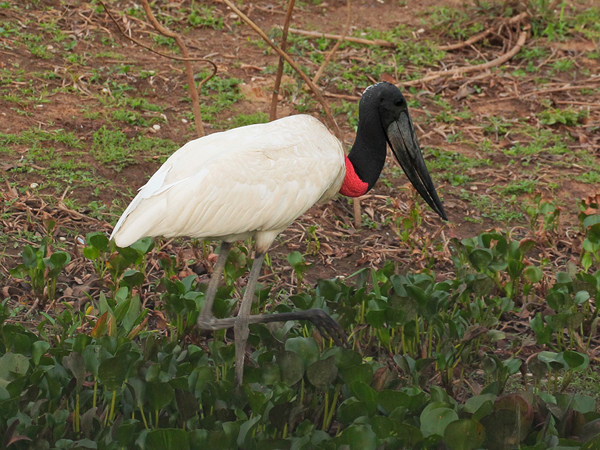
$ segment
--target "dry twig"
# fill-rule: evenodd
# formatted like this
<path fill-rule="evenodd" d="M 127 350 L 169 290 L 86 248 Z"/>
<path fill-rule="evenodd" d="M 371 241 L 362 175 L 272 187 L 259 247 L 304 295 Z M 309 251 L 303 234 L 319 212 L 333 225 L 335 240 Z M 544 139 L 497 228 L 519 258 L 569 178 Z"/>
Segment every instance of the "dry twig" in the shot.
<path fill-rule="evenodd" d="M 496 24 L 480 33 L 475 35 L 463 42 L 453 44 L 438 46 L 439 50 L 447 51 L 460 49 L 471 45 L 483 39 L 494 32 L 498 28 L 503 26 L 506 24 L 513 24 L 525 19 L 527 16 L 527 12 L 523 12 L 507 20 L 503 20 L 500 24 Z"/>
<path fill-rule="evenodd" d="M 306 83 L 312 91 L 319 102 L 322 106 L 326 115 L 327 121 L 338 139 L 342 140 L 342 136 L 341 131 L 334 119 L 330 109 L 325 99 L 318 88 L 314 84 L 290 57 L 265 34 L 263 30 L 259 27 L 229 0 L 222 0 L 228 6 L 245 22 L 272 48 L 293 68 Z"/>
<path fill-rule="evenodd" d="M 342 43 L 346 37 L 347 33 L 348 33 L 351 21 L 351 15 L 350 0 L 347 0 L 347 20 L 342 34 L 319 68 L 317 72 L 313 78 L 312 82 L 316 85 L 324 70 L 327 65 L 331 60 L 333 56 L 339 48 Z"/>
<path fill-rule="evenodd" d="M 205 58 L 190 58 L 189 53 L 185 44 L 180 36 L 164 27 L 156 20 L 146 0 L 142 0 L 143 7 L 150 21 L 156 30 L 164 35 L 175 39 L 182 53 L 183 57 L 165 54 L 156 50 L 140 41 L 130 36 L 123 30 L 118 22 L 107 7 L 103 0 L 99 0 L 110 18 L 115 24 L 122 35 L 136 44 L 160 56 L 174 60 L 183 62 L 185 66 L 195 120 L 196 131 L 201 138 L 205 134 L 200 111 L 198 89 L 215 75 L 217 71 L 217 67 L 215 63 Z M 191 65 L 193 61 L 207 62 L 212 66 L 213 72 L 196 86 L 193 71 Z"/>
<path fill-rule="evenodd" d="M 514 47 L 509 51 L 503 55 L 493 60 L 483 64 L 466 66 L 444 71 L 439 71 L 416 80 L 400 83 L 403 86 L 412 86 L 434 80 L 438 78 L 465 74 L 471 72 L 484 70 L 501 65 L 516 55 L 521 49 L 525 43 L 527 38 L 528 32 L 531 27 L 528 23 L 523 29 Z"/>
<path fill-rule="evenodd" d="M 270 121 L 276 120 L 277 110 L 277 105 L 282 76 L 283 76 L 284 59 L 281 55 L 278 63 L 278 67 L 272 95 L 270 114 Z M 288 30 L 290 24 L 295 3 L 295 0 L 289 0 L 289 1 L 282 33 L 281 49 L 284 53 L 286 51 Z"/>
<path fill-rule="evenodd" d="M 302 35 L 310 37 L 321 38 L 325 38 L 334 40 L 338 40 L 342 39 L 342 41 L 352 42 L 367 45 L 381 46 L 393 48 L 397 48 L 397 44 L 388 41 L 377 39 L 372 40 L 347 36 L 311 31 L 290 28 L 289 31 L 290 33 Z"/>

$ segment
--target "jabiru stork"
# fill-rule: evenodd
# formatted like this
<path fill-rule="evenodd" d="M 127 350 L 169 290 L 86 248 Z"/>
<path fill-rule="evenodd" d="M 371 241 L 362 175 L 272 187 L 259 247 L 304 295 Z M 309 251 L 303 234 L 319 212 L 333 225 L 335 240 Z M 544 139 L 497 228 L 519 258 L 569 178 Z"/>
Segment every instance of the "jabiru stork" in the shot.
<path fill-rule="evenodd" d="M 191 141 L 175 152 L 144 185 L 120 218 L 111 236 L 119 247 L 125 247 L 146 236 L 182 236 L 221 241 L 220 252 L 209 283 L 198 322 L 200 328 L 213 330 L 234 327 L 236 354 L 236 379 L 239 386 L 242 382 L 244 355 L 250 324 L 303 319 L 313 321 L 321 332 L 324 327 L 338 343 L 339 326 L 322 309 L 278 314 L 250 315 L 255 288 L 265 254 L 276 237 L 298 217 L 319 201 L 328 200 L 338 193 L 352 197 L 363 196 L 374 186 L 383 168 L 388 144 L 408 178 L 421 196 L 443 219 L 447 218 L 425 164 L 404 97 L 397 87 L 387 82 L 380 82 L 369 87 L 364 91 L 359 104 L 359 120 L 356 138 L 350 153 L 346 157 L 342 144 L 319 120 L 307 115 L 295 115 L 264 124 L 251 125 L 213 134 Z M 212 306 L 228 253 L 233 241 L 255 238 L 255 257 L 238 314 L 235 318 L 215 318 L 212 313 Z"/>

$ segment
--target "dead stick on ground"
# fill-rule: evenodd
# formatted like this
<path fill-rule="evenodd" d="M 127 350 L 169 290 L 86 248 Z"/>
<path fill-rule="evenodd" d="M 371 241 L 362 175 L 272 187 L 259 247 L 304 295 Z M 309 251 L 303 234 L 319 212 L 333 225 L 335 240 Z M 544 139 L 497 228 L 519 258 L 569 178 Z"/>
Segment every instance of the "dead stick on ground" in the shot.
<path fill-rule="evenodd" d="M 334 119 L 330 109 L 325 99 L 320 91 L 302 70 L 298 66 L 291 57 L 281 50 L 261 29 L 229 0 L 222 0 L 228 6 L 245 22 L 259 34 L 259 36 L 285 60 L 299 75 L 306 83 L 312 91 L 319 102 L 322 106 L 326 115 L 327 120 L 334 133 L 338 139 L 342 140 L 341 132 L 337 124 Z"/>
<path fill-rule="evenodd" d="M 352 37 L 347 36 L 342 40 L 366 45 L 384 46 L 385 47 L 396 48 L 397 44 L 387 41 L 378 39 L 372 40 Z M 338 40 L 344 36 L 334 34 L 324 33 L 313 31 L 302 30 L 293 28 L 289 28 L 289 33 L 302 35 L 310 37 L 321 38 L 334 39 Z"/>
<path fill-rule="evenodd" d="M 398 83 L 402 86 L 412 86 L 431 81 L 438 78 L 464 74 L 470 72 L 483 70 L 500 65 L 514 57 L 521 49 L 526 42 L 528 31 L 531 27 L 527 24 L 519 36 L 517 43 L 511 50 L 498 58 L 483 64 L 460 67 L 455 69 L 444 71 L 439 71 L 419 79 L 401 83 Z"/>
<path fill-rule="evenodd" d="M 199 100 L 199 96 L 194 77 L 193 69 L 189 60 L 182 62 L 184 63 L 192 105 L 195 121 L 196 131 L 199 137 L 205 136 L 205 133 L 202 121 Z M 154 16 L 147 0 L 142 0 L 142 5 L 148 18 L 155 29 L 165 36 L 174 38 L 184 58 L 189 58 L 189 53 L 186 45 L 180 35 L 164 27 Z"/>
<path fill-rule="evenodd" d="M 519 22 L 521 20 L 525 19 L 528 15 L 525 11 L 511 18 L 493 26 L 478 34 L 473 36 L 465 41 L 453 44 L 439 46 L 438 49 L 446 51 L 460 49 L 471 45 L 483 39 L 505 23 L 512 24 Z"/>
<path fill-rule="evenodd" d="M 278 67 L 272 95 L 270 114 L 270 121 L 277 119 L 277 107 L 278 99 L 285 60 L 280 56 L 278 64 Z M 295 0 L 289 0 L 282 35 L 282 39 L 280 47 L 283 52 L 285 52 L 287 47 L 287 39 L 289 24 L 290 24 L 295 3 Z"/>
<path fill-rule="evenodd" d="M 186 65 L 186 74 L 188 65 L 190 69 L 192 82 L 190 86 L 190 96 L 192 100 L 196 125 L 196 130 L 200 137 L 204 135 L 204 131 L 199 108 L 198 91 L 193 78 L 193 72 L 191 72 L 191 61 L 207 62 L 212 66 L 213 72 L 207 77 L 202 80 L 197 86 L 200 87 L 215 75 L 217 71 L 217 67 L 215 63 L 205 58 L 190 58 L 184 43 L 179 36 L 175 35 L 158 23 L 150 11 L 149 19 L 160 26 L 160 27 L 170 33 L 165 35 L 169 37 L 175 37 L 177 43 L 183 45 L 182 51 L 183 57 L 165 54 L 157 51 L 140 41 L 128 35 L 123 29 L 102 0 L 99 0 L 110 18 L 114 23 L 119 31 L 122 35 L 136 44 L 158 55 L 172 60 L 183 61 Z M 155 26 L 156 29 L 163 34 L 161 30 Z M 188 81 L 191 79 L 188 73 Z M 194 93 L 196 100 L 194 103 Z M 198 121 L 200 125 L 198 128 Z M 185 53 L 183 49 L 185 47 Z"/>
<path fill-rule="evenodd" d="M 346 37 L 347 33 L 348 33 L 351 21 L 351 15 L 350 0 L 347 0 L 347 18 L 345 26 L 342 34 L 332 49 L 328 54 L 316 73 L 313 78 L 312 82 L 316 85 L 324 70 L 335 54 Z"/>

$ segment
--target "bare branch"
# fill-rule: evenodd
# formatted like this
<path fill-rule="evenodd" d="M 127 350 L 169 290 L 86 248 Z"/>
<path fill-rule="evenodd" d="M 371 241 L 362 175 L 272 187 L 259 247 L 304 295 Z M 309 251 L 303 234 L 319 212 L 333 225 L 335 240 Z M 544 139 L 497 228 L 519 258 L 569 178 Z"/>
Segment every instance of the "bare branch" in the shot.
<path fill-rule="evenodd" d="M 252 28 L 256 31 L 259 36 L 281 56 L 299 75 L 306 83 L 312 91 L 319 102 L 322 106 L 326 115 L 327 121 L 338 139 L 342 140 L 342 135 L 340 130 L 331 113 L 331 111 L 325 99 L 320 91 L 302 70 L 298 66 L 291 57 L 281 50 L 261 29 L 229 0 L 221 0 L 226 4 L 243 20 Z"/>
<path fill-rule="evenodd" d="M 274 84 L 270 113 L 270 121 L 277 119 L 277 108 L 278 98 L 284 66 L 284 58 L 280 56 L 278 66 L 276 77 Z M 286 51 L 288 30 L 290 24 L 295 3 L 295 0 L 289 0 L 282 34 L 281 49 L 284 53 Z"/>
<path fill-rule="evenodd" d="M 469 72 L 485 70 L 489 68 L 501 65 L 512 58 L 521 50 L 527 39 L 528 31 L 531 27 L 528 23 L 520 34 L 516 44 L 512 49 L 503 55 L 493 60 L 483 64 L 466 66 L 444 71 L 435 72 L 422 78 L 401 83 L 398 83 L 402 86 L 412 86 L 426 82 L 428 82 L 438 78 L 464 74 Z"/>
<path fill-rule="evenodd" d="M 182 39 L 178 35 L 163 27 L 156 19 L 152 13 L 146 0 L 142 0 L 144 8 L 148 17 L 155 29 L 164 35 L 175 39 L 181 50 L 184 57 L 180 57 L 175 55 L 169 55 L 158 51 L 138 40 L 128 35 L 121 27 L 106 5 L 103 0 L 98 0 L 104 8 L 108 15 L 122 35 L 136 44 L 162 57 L 170 59 L 184 62 L 186 70 L 194 114 L 195 120 L 196 130 L 199 136 L 204 136 L 204 132 L 199 105 L 199 97 L 191 66 L 191 62 L 196 61 L 205 62 L 211 65 L 213 70 L 211 74 L 202 80 L 197 86 L 200 87 L 214 76 L 217 71 L 217 67 L 215 63 L 205 58 L 196 58 L 190 57 L 186 47 Z"/>
<path fill-rule="evenodd" d="M 347 33 L 348 33 L 351 21 L 351 15 L 350 0 L 347 0 L 347 18 L 345 26 L 341 36 L 340 37 L 321 65 L 317 72 L 313 78 L 312 82 L 316 85 L 324 70 L 327 65 L 331 60 L 333 56 L 339 48 L 342 43 L 346 37 Z"/>

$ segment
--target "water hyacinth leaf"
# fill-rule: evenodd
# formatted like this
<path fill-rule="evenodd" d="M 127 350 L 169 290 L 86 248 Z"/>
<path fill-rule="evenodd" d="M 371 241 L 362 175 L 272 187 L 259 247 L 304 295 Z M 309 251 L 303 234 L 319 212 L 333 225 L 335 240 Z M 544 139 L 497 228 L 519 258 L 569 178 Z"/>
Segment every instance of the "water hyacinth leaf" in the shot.
<path fill-rule="evenodd" d="M 468 257 L 470 262 L 475 270 L 481 272 L 488 268 L 493 259 L 493 255 L 491 251 L 487 249 L 474 249 L 469 253 Z"/>
<path fill-rule="evenodd" d="M 292 386 L 301 380 L 304 374 L 304 361 L 297 353 L 290 351 L 284 351 L 277 354 L 276 359 L 278 365 L 279 365 L 281 373 L 281 381 L 287 385 Z"/>
<path fill-rule="evenodd" d="M 106 357 L 110 357 L 109 353 L 99 345 L 88 345 L 84 350 L 82 354 L 85 364 L 86 370 L 92 373 L 93 377 L 98 377 L 98 369 L 102 360 L 107 358 L 102 358 L 102 352 Z"/>
<path fill-rule="evenodd" d="M 397 408 L 402 407 L 408 408 L 410 401 L 409 395 L 404 392 L 397 391 L 393 391 L 389 389 L 385 389 L 377 394 L 377 401 L 383 410 L 389 414 Z"/>
<path fill-rule="evenodd" d="M 250 448 L 250 443 L 252 436 L 253 432 L 261 418 L 261 415 L 258 415 L 242 423 L 239 429 L 239 433 L 237 439 L 237 443 L 240 448 Z"/>
<path fill-rule="evenodd" d="M 569 367 L 572 370 L 576 371 L 580 371 L 586 368 L 589 364 L 589 359 L 587 355 L 573 351 L 567 350 L 562 353 L 562 357 L 565 362 Z"/>
<path fill-rule="evenodd" d="M 394 429 L 394 422 L 390 418 L 383 416 L 377 415 L 369 419 L 369 424 L 376 435 L 378 439 L 385 439 L 391 436 Z"/>
<path fill-rule="evenodd" d="M 358 365 L 346 368 L 347 369 L 340 370 L 340 374 L 345 383 L 350 386 L 356 381 L 360 381 L 366 384 L 370 385 L 373 377 L 373 368 L 368 364 L 365 363 Z"/>
<path fill-rule="evenodd" d="M 317 388 L 323 390 L 327 389 L 334 381 L 337 378 L 338 370 L 335 364 L 335 358 L 333 355 L 323 360 L 318 361 L 309 366 L 306 371 L 308 381 Z"/>
<path fill-rule="evenodd" d="M 94 247 L 87 247 L 83 248 L 82 253 L 84 257 L 91 260 L 95 260 L 99 258 L 100 254 L 100 250 Z"/>
<path fill-rule="evenodd" d="M 190 446 L 187 432 L 181 429 L 167 428 L 169 429 L 156 429 L 151 431 L 146 435 L 145 446 L 145 450 L 163 450 L 168 449 L 185 450 L 189 450 Z"/>
<path fill-rule="evenodd" d="M 405 448 L 414 448 L 425 439 L 420 429 L 412 425 L 405 423 L 400 423 L 395 425 L 395 431 Z"/>
<path fill-rule="evenodd" d="M 281 369 L 279 365 L 274 363 L 267 362 L 261 365 L 260 380 L 262 384 L 268 385 L 272 385 L 277 382 L 281 381 Z"/>
<path fill-rule="evenodd" d="M 595 441 L 599 446 L 595 447 L 587 447 L 591 449 L 596 449 L 600 448 L 600 442 L 593 437 L 600 437 L 600 418 L 591 421 L 585 424 L 582 428 L 580 432 L 580 436 L 583 442 L 588 442 Z"/>
<path fill-rule="evenodd" d="M 529 251 L 533 249 L 537 243 L 536 240 L 532 239 L 522 239 L 518 244 L 518 249 L 522 256 L 526 255 Z"/>
<path fill-rule="evenodd" d="M 39 365 L 40 361 L 42 357 L 50 347 L 50 345 L 48 342 L 39 340 L 33 343 L 31 351 L 31 355 L 32 361 L 35 366 Z"/>
<path fill-rule="evenodd" d="M 146 389 L 147 396 L 150 406 L 154 410 L 160 410 L 168 404 L 174 399 L 174 391 L 169 383 L 149 383 Z"/>
<path fill-rule="evenodd" d="M 485 429 L 479 422 L 469 419 L 460 419 L 449 423 L 444 432 L 444 440 L 447 446 L 452 450 L 474 450 L 480 448 L 485 439 Z"/>
<path fill-rule="evenodd" d="M 541 281 L 543 277 L 543 273 L 539 267 L 535 266 L 528 266 L 524 269 L 523 274 L 525 281 L 531 284 L 533 284 L 537 283 Z"/>
<path fill-rule="evenodd" d="M 560 354 L 553 352 L 547 351 L 543 351 L 537 354 L 537 358 L 541 361 L 547 364 L 553 370 L 560 370 L 568 367 L 567 363 L 564 360 Z"/>
<path fill-rule="evenodd" d="M 491 450 L 510 448 L 520 443 L 529 433 L 533 419 L 533 408 L 524 397 L 518 394 L 511 394 L 498 398 L 495 403 L 493 413 L 481 419 L 481 423 L 485 427 L 486 435 L 485 446 Z"/>
<path fill-rule="evenodd" d="M 122 422 L 118 427 L 115 434 L 116 439 L 120 446 L 124 448 L 128 448 L 133 447 L 132 443 L 133 444 L 136 437 L 136 433 L 139 429 L 141 424 L 138 420 L 129 419 Z"/>
<path fill-rule="evenodd" d="M 109 358 L 100 363 L 98 370 L 98 377 L 101 383 L 103 383 L 109 389 L 113 391 L 119 389 L 125 380 L 131 363 L 131 356 L 128 354 L 121 354 L 115 357 Z"/>
<path fill-rule="evenodd" d="M 342 402 L 338 407 L 336 416 L 339 421 L 344 424 L 349 424 L 354 422 L 357 418 L 365 416 L 369 416 L 369 409 L 367 405 L 363 402 L 354 397 L 350 397 Z"/>
<path fill-rule="evenodd" d="M 586 442 L 580 447 L 580 450 L 600 450 L 600 433 L 597 434 L 597 435 Z"/>
<path fill-rule="evenodd" d="M 85 369 L 85 363 L 83 357 L 78 353 L 73 352 L 70 355 L 63 357 L 62 362 L 63 366 L 69 370 L 73 374 L 77 381 L 77 388 L 80 389 L 85 379 L 86 372 Z"/>
<path fill-rule="evenodd" d="M 309 337 L 297 337 L 286 340 L 285 349 L 295 353 L 302 358 L 304 365 L 304 369 L 318 360 L 319 352 L 318 346 L 313 338 Z"/>
<path fill-rule="evenodd" d="M 5 353 L 0 359 L 0 386 L 5 387 L 7 386 L 9 382 L 26 374 L 29 368 L 29 359 L 24 355 L 13 353 Z"/>
<path fill-rule="evenodd" d="M 421 430 L 425 438 L 432 435 L 444 436 L 444 432 L 448 424 L 459 419 L 458 414 L 453 409 L 449 408 L 447 403 L 443 402 L 433 402 L 426 406 L 420 416 Z"/>
<path fill-rule="evenodd" d="M 140 239 L 133 243 L 130 247 L 133 248 L 139 252 L 144 255 L 148 253 L 153 249 L 155 245 L 154 238 L 150 237 L 145 237 Z"/>
<path fill-rule="evenodd" d="M 369 425 L 357 424 L 349 427 L 344 430 L 339 438 L 341 443 L 347 445 L 350 450 L 375 450 L 377 447 L 377 437 L 376 435 Z"/>
<path fill-rule="evenodd" d="M 492 407 L 494 402 L 496 398 L 496 394 L 481 394 L 470 398 L 466 401 L 462 411 L 472 414 L 475 414 L 479 409 L 487 403 L 491 403 Z"/>
<path fill-rule="evenodd" d="M 368 408 L 370 414 L 374 413 L 377 407 L 378 403 L 377 399 L 378 395 L 376 391 L 368 385 L 360 381 L 356 381 L 351 385 L 351 389 L 357 399 L 363 402 Z"/>
<path fill-rule="evenodd" d="M 129 287 L 130 289 L 135 286 L 141 286 L 145 280 L 145 276 L 140 271 L 133 269 L 127 269 L 124 273 L 121 281 L 123 285 Z"/>
<path fill-rule="evenodd" d="M 109 250 L 109 241 L 106 235 L 102 232 L 96 232 L 92 233 L 88 233 L 86 236 L 86 240 L 87 244 L 92 246 L 102 252 L 105 252 Z"/>
<path fill-rule="evenodd" d="M 357 351 L 336 346 L 330 349 L 326 350 L 323 354 L 323 358 L 333 355 L 335 356 L 335 362 L 337 367 L 341 370 L 353 366 L 360 365 L 362 361 L 362 356 Z"/>
<path fill-rule="evenodd" d="M 197 400 L 193 393 L 188 390 L 179 389 L 175 389 L 175 396 L 177 407 L 181 419 L 184 423 L 196 415 L 197 415 L 199 409 Z"/>
<path fill-rule="evenodd" d="M 575 304 L 580 305 L 584 303 L 590 299 L 590 293 L 582 290 L 582 291 L 577 292 L 573 299 Z"/>
<path fill-rule="evenodd" d="M 282 431 L 288 423 L 293 409 L 293 403 L 287 402 L 278 404 L 277 404 L 270 409 L 269 413 L 269 420 L 271 424 L 279 430 Z"/>

